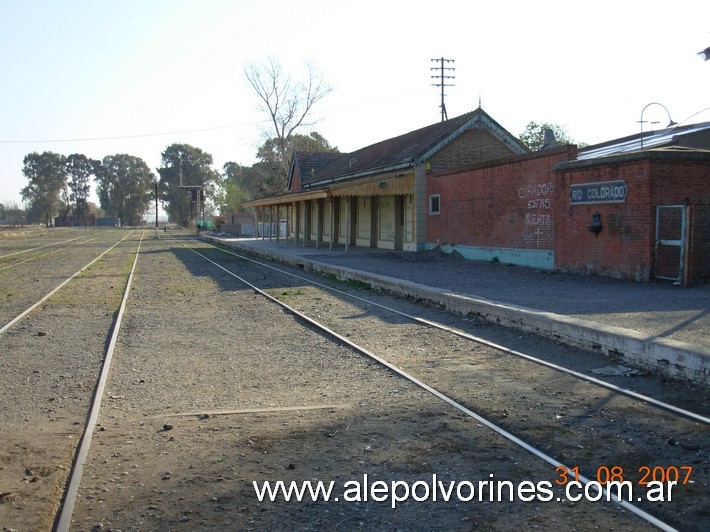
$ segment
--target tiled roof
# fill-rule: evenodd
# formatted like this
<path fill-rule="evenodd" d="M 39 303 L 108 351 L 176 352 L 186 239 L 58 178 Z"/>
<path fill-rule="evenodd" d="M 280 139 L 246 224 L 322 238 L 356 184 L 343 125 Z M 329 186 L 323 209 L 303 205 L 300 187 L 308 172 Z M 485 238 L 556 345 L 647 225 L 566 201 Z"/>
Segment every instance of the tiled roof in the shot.
<path fill-rule="evenodd" d="M 401 168 L 411 167 L 433 151 L 441 147 L 464 131 L 481 127 L 493 131 L 505 142 L 510 144 L 521 153 L 528 151 L 517 139 L 508 133 L 480 108 L 472 112 L 410 132 L 400 136 L 385 140 L 350 153 L 342 154 L 327 165 L 308 176 L 301 174 L 301 186 L 336 179 L 360 176 Z"/>
<path fill-rule="evenodd" d="M 294 153 L 294 162 L 298 167 L 302 182 L 311 178 L 319 172 L 324 167 L 342 155 L 340 152 L 304 152 L 298 151 Z"/>

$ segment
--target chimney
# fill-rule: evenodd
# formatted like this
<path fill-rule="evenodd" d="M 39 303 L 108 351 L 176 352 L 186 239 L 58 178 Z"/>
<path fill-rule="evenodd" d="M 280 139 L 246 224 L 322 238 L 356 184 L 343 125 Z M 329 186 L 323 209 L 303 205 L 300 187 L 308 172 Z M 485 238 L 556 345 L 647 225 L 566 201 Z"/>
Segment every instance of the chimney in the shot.
<path fill-rule="evenodd" d="M 553 148 L 557 146 L 557 143 L 553 129 L 548 128 L 543 129 L 544 136 L 543 145 L 541 149 Z"/>

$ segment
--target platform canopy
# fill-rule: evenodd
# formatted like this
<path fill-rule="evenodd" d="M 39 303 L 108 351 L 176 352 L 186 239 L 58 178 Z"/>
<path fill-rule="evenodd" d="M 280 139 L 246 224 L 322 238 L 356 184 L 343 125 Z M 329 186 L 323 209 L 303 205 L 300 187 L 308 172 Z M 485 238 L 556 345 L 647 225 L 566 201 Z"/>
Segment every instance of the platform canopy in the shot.
<path fill-rule="evenodd" d="M 329 196 L 325 190 L 317 190 L 317 191 L 313 191 L 291 194 L 287 194 L 282 196 L 259 199 L 249 201 L 242 204 L 245 207 L 265 207 L 288 204 L 296 202 L 325 198 Z"/>

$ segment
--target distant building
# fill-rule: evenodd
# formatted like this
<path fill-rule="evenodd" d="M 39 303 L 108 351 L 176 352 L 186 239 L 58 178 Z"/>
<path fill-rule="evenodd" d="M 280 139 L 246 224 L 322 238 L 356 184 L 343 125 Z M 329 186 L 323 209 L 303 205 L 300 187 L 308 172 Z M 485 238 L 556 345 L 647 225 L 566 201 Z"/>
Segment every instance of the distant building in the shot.
<path fill-rule="evenodd" d="M 54 223 L 55 227 L 79 227 L 94 226 L 96 223 L 96 218 L 95 214 L 85 214 L 83 215 L 73 215 L 65 217 L 55 217 Z"/>
<path fill-rule="evenodd" d="M 256 236 L 257 232 L 254 217 L 249 214 L 243 213 L 229 213 L 225 218 L 225 222 L 221 223 L 219 229 L 221 231 L 241 236 Z M 261 234 L 266 234 L 263 230 L 258 233 Z"/>
<path fill-rule="evenodd" d="M 96 219 L 96 227 L 121 227 L 121 219 L 117 217 L 100 217 Z"/>

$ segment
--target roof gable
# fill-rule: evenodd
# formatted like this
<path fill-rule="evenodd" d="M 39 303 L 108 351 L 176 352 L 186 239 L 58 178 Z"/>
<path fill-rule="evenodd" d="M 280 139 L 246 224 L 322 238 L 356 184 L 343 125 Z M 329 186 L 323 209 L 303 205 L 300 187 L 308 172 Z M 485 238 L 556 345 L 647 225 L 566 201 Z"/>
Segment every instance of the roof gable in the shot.
<path fill-rule="evenodd" d="M 292 158 L 287 188 L 290 191 L 296 191 L 300 189 L 303 183 L 313 179 L 318 173 L 323 168 L 342 155 L 340 152 L 306 152 L 294 151 Z"/>
<path fill-rule="evenodd" d="M 519 140 L 504 129 L 480 108 L 472 112 L 367 146 L 351 153 L 343 154 L 317 172 L 307 178 L 301 176 L 301 186 L 315 186 L 333 181 L 361 177 L 411 167 L 425 161 L 463 133 L 472 130 L 485 130 L 493 134 L 498 141 L 506 145 L 512 155 L 530 152 Z"/>

